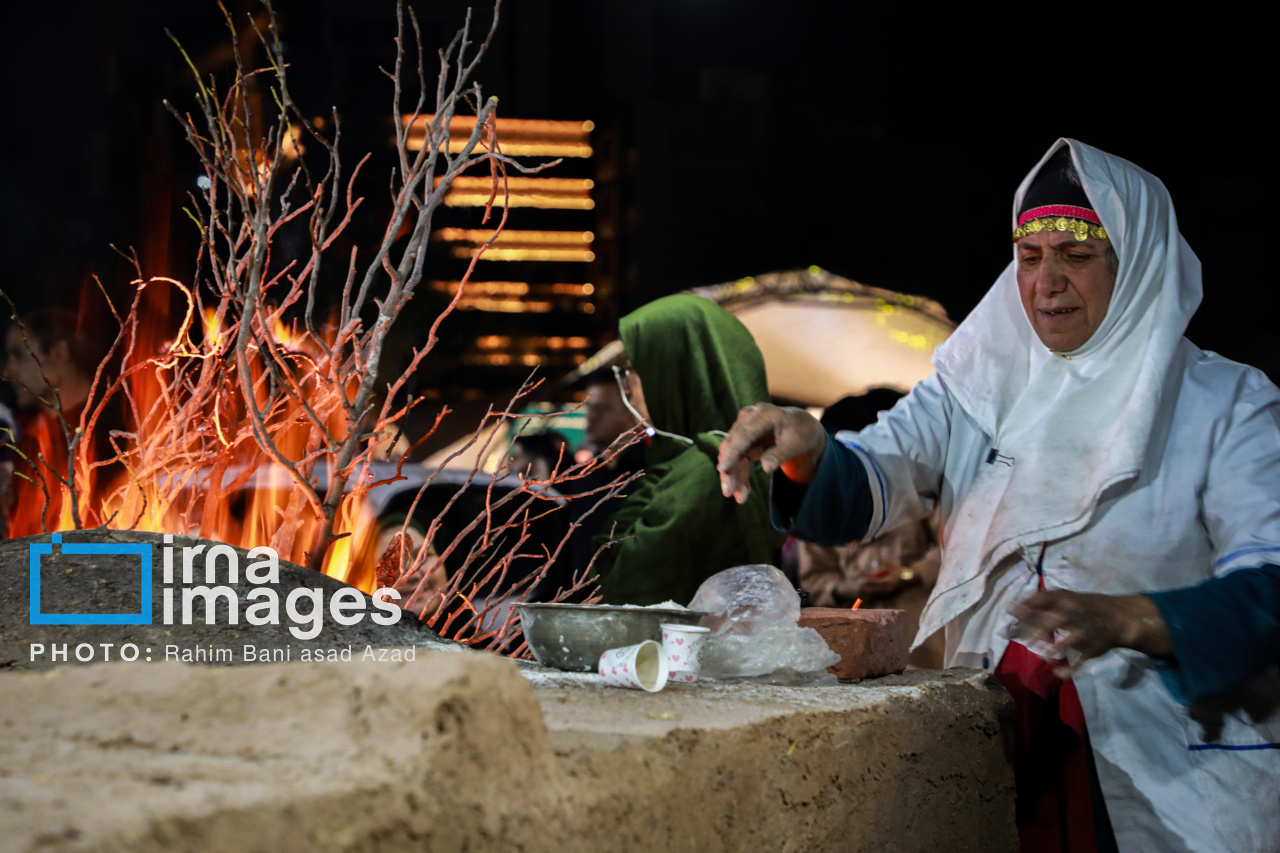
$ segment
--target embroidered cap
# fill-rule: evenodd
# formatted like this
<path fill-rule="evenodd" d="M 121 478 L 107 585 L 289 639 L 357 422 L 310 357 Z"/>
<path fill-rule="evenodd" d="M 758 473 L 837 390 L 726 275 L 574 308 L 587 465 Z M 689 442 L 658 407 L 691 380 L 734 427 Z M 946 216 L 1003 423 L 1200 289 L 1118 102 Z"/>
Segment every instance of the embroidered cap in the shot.
<path fill-rule="evenodd" d="M 1107 239 L 1107 233 L 1084 191 L 1070 157 L 1069 147 L 1062 146 L 1041 168 L 1023 198 L 1016 228 L 1011 239 L 1015 242 L 1025 235 L 1045 231 L 1060 231 L 1073 233 L 1076 239 L 1082 241 L 1091 236 L 1100 239 Z"/>

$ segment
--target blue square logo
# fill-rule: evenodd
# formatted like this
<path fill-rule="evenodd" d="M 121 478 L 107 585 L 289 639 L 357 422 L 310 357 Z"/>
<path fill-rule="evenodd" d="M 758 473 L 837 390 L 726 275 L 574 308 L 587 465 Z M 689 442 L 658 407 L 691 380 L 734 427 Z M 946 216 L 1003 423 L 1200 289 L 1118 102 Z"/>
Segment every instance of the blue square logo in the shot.
<path fill-rule="evenodd" d="M 144 625 L 153 623 L 152 604 L 152 546 L 148 544 L 105 544 L 63 543 L 61 534 L 53 534 L 51 544 L 33 543 L 29 546 L 30 564 L 30 625 L 110 624 L 115 625 Z M 46 614 L 41 611 L 41 589 L 40 570 L 41 556 L 54 554 L 54 546 L 58 546 L 61 554 L 136 554 L 140 561 L 140 592 L 141 604 L 139 613 L 100 613 L 88 614 L 60 613 Z"/>

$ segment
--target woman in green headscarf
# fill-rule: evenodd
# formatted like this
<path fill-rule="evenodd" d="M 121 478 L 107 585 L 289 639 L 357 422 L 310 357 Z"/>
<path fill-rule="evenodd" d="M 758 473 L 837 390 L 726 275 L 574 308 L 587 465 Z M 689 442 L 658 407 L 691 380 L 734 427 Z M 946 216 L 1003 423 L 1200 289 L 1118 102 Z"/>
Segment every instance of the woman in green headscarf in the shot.
<path fill-rule="evenodd" d="M 647 421 L 656 429 L 646 453 L 643 475 L 595 542 L 600 546 L 612 538 L 618 541 L 599 554 L 596 561 L 604 603 L 646 605 L 672 600 L 686 605 L 704 579 L 726 568 L 749 563 L 773 563 L 783 540 L 769 522 L 766 480 L 759 468 L 751 476 L 760 478 L 744 505 L 723 496 L 716 467 L 720 441 L 741 408 L 769 400 L 763 357 L 746 327 L 716 303 L 701 297 L 681 294 L 657 300 L 621 319 L 620 333 L 634 376 L 638 377 Z"/>

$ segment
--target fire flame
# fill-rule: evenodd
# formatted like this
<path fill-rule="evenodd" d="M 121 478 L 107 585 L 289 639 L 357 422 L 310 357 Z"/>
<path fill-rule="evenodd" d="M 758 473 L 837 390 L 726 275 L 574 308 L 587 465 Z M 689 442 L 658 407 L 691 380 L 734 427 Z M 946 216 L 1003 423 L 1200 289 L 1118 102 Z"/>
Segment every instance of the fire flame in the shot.
<path fill-rule="evenodd" d="M 112 432 L 117 458 L 102 450 L 102 436 L 89 433 L 112 431 L 105 417 L 93 424 L 94 397 L 88 402 L 86 415 L 74 414 L 69 428 L 87 427 L 77 449 L 76 501 L 83 525 L 194 535 L 247 549 L 268 544 L 284 559 L 304 565 L 319 530 L 318 508 L 285 468 L 263 451 L 255 438 L 226 353 L 235 344 L 233 332 L 212 307 L 196 313 L 190 290 L 176 281 L 164 280 L 185 294 L 189 306 L 175 336 L 164 299 L 141 299 L 131 360 L 116 368 L 125 377 L 120 394 L 138 414 L 137 437 L 123 453 L 118 432 Z M 342 398 L 354 395 L 356 378 L 328 382 L 323 373 L 323 348 L 306 332 L 285 324 L 277 312 L 263 314 L 267 336 L 291 370 L 299 400 L 283 397 L 263 416 L 274 443 L 286 460 L 316 459 L 308 475 L 313 483 L 330 476 L 311 417 L 319 418 L 331 438 L 341 440 L 349 430 Z M 376 524 L 356 483 L 338 509 L 333 532 L 339 537 L 329 548 L 323 564 L 324 573 L 372 592 Z M 214 363 L 222 353 L 218 368 L 204 372 L 208 404 L 196 417 L 173 400 L 173 373 L 204 359 Z M 52 531 L 74 529 L 70 490 L 48 471 L 43 476 L 51 497 L 44 524 Z M 43 429 L 40 454 L 65 473 L 67 456 L 61 425 L 47 414 L 28 427 Z M 11 522 L 15 531 L 40 533 L 42 498 L 16 505 Z M 254 387 L 281 379 L 268 374 L 263 358 L 251 361 Z M 191 340 L 197 327 L 203 339 Z M 361 476 L 359 464 L 350 477 Z"/>

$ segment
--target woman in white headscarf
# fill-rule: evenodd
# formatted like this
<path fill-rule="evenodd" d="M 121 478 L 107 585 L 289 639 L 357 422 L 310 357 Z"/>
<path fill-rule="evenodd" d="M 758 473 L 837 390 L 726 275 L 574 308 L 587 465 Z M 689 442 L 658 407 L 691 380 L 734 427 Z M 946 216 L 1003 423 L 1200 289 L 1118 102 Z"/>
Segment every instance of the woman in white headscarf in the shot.
<path fill-rule="evenodd" d="M 868 429 L 827 440 L 803 412 L 771 407 L 746 408 L 722 446 L 720 467 L 726 493 L 744 496 L 747 458 L 759 458 L 773 478 L 774 522 L 800 537 L 829 544 L 871 537 L 940 510 L 944 562 L 917 637 L 945 626 L 948 664 L 992 669 L 1010 690 L 1018 710 L 1018 821 L 1024 849 L 1067 849 L 1280 851 L 1280 672 L 1276 654 L 1280 564 L 1280 391 L 1260 372 L 1198 349 L 1182 336 L 1201 298 L 1200 264 L 1178 231 L 1171 199 L 1159 180 L 1130 163 L 1069 139 L 1058 141 L 1026 178 L 1014 198 L 1015 259 L 934 359 L 938 371 Z M 1218 626 L 1186 617 L 1203 600 Z"/>

